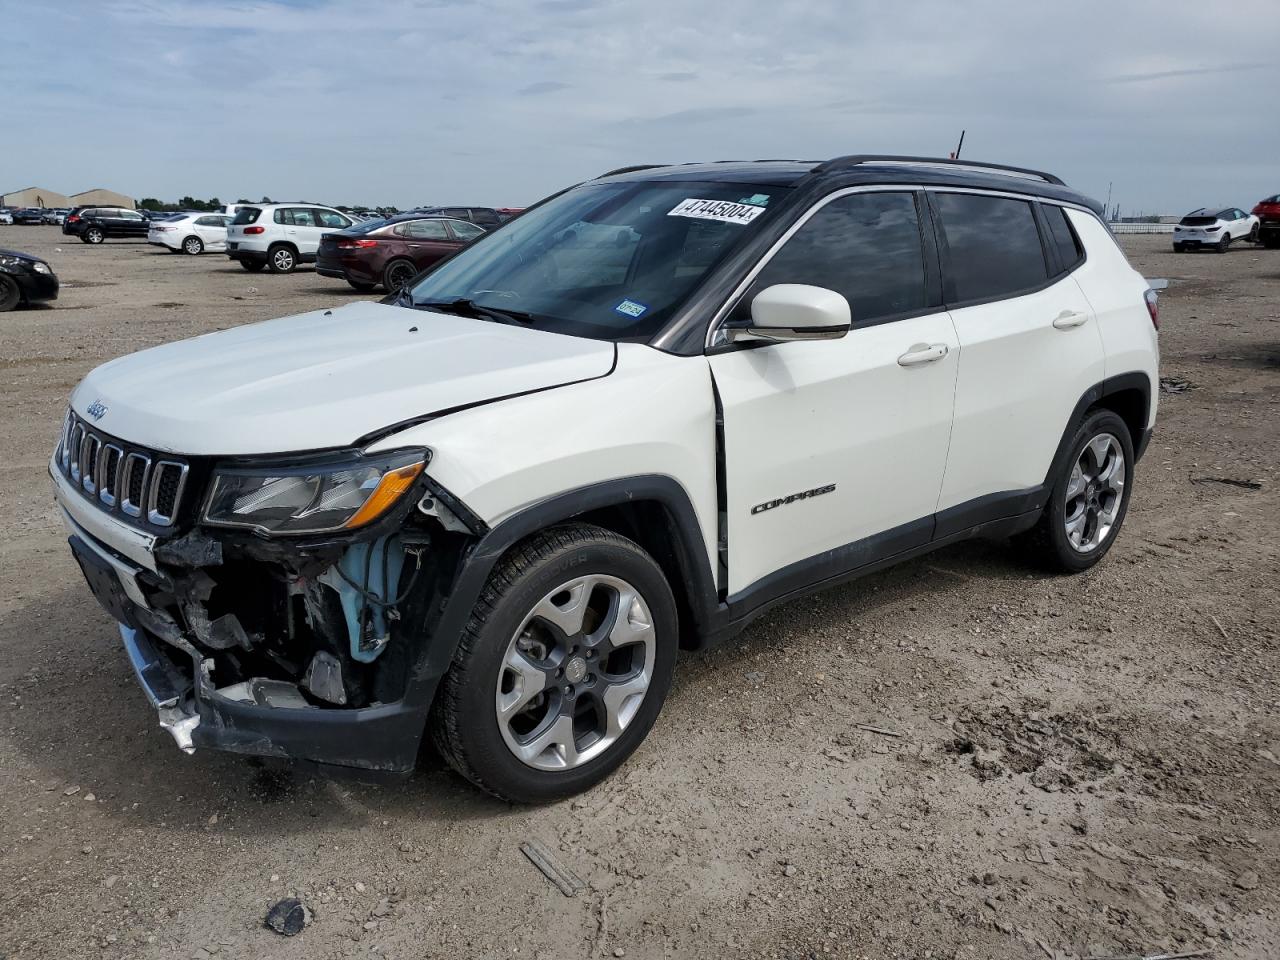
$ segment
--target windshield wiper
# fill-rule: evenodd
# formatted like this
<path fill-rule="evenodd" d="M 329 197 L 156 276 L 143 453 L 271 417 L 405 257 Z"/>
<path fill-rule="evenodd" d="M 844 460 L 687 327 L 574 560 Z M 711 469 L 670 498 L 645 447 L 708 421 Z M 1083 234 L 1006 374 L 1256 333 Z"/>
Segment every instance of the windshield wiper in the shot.
<path fill-rule="evenodd" d="M 480 305 L 468 298 L 457 298 L 446 301 L 429 301 L 417 302 L 410 299 L 408 305 L 417 308 L 429 309 L 441 312 L 492 320 L 505 323 L 513 321 L 524 324 L 531 324 L 535 322 L 535 316 L 526 312 Z"/>

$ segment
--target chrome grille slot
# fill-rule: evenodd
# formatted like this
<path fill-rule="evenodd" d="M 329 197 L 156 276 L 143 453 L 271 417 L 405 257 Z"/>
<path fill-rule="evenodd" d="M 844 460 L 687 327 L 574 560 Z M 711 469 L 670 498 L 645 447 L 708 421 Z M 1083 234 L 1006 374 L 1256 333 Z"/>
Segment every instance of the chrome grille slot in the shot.
<path fill-rule="evenodd" d="M 145 492 L 151 469 L 151 459 L 144 454 L 133 452 L 126 455 L 120 485 L 120 509 L 129 516 L 140 517 L 143 511 Z"/>
<path fill-rule="evenodd" d="M 77 424 L 71 434 L 69 473 L 70 479 L 75 483 L 79 483 L 81 479 L 81 460 L 80 455 L 86 432 L 83 425 Z"/>
<path fill-rule="evenodd" d="M 116 483 L 123 456 L 123 450 L 119 446 L 107 443 L 102 445 L 97 471 L 99 488 L 98 495 L 101 502 L 108 507 L 112 507 L 116 504 L 118 496 Z"/>
<path fill-rule="evenodd" d="M 137 448 L 99 432 L 91 424 L 68 411 L 52 465 L 104 510 L 153 526 L 171 527 L 179 517 L 191 465 L 180 459 L 160 456 L 149 450 Z"/>
<path fill-rule="evenodd" d="M 150 523 L 166 526 L 173 522 L 189 468 L 186 464 L 174 461 L 162 460 L 155 464 L 148 500 L 147 518 Z"/>
<path fill-rule="evenodd" d="M 80 450 L 81 472 L 81 483 L 86 492 L 92 494 L 97 491 L 97 463 L 102 444 L 101 439 L 93 433 L 86 432 Z"/>

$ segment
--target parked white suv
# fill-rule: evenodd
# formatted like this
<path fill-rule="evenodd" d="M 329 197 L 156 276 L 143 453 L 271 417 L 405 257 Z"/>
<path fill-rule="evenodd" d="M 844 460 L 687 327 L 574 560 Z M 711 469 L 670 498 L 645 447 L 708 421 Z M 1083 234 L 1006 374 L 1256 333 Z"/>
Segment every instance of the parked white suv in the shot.
<path fill-rule="evenodd" d="M 115 619 L 141 683 L 178 745 L 300 759 L 387 775 L 411 771 L 426 732 L 456 770 L 484 789 L 516 801 L 544 801 L 588 788 L 618 766 L 648 733 L 670 687 L 679 648 L 695 649 L 729 637 L 774 604 L 970 537 L 1014 537 L 1034 560 L 1068 573 L 1095 565 L 1118 535 L 1157 410 L 1157 319 L 1154 297 L 1099 218 L 1099 207 L 1044 173 L 947 162 L 852 156 L 823 163 L 755 162 L 628 169 L 563 191 L 460 251 L 385 304 L 363 302 L 219 332 L 121 358 L 92 371 L 76 389 L 50 470 L 76 556 L 94 593 Z"/>
<path fill-rule="evenodd" d="M 315 262 L 321 235 L 350 227 L 354 222 L 350 217 L 334 209 L 311 203 L 274 203 L 239 206 L 227 230 L 227 255 L 247 270 L 258 272 L 265 266 L 275 273 L 290 273 L 301 263 Z"/>
<path fill-rule="evenodd" d="M 1198 208 L 1182 218 L 1174 228 L 1173 249 L 1177 254 L 1190 249 L 1210 248 L 1225 254 L 1233 241 L 1241 240 L 1258 243 L 1260 227 L 1259 218 L 1238 208 Z"/>

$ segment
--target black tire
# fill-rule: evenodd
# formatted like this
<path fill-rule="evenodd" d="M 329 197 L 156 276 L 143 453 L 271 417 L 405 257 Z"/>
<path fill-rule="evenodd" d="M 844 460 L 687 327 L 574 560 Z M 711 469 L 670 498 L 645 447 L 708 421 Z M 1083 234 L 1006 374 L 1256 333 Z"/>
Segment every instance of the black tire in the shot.
<path fill-rule="evenodd" d="M 411 261 L 402 258 L 393 260 L 384 268 L 382 283 L 383 288 L 390 294 L 397 293 L 403 285 L 417 275 L 418 269 Z"/>
<path fill-rule="evenodd" d="M 1173 245 L 1173 252 L 1179 254 L 1185 252 L 1185 247 L 1183 244 L 1175 242 Z"/>
<path fill-rule="evenodd" d="M 1116 413 L 1106 409 L 1094 409 L 1088 413 L 1072 438 L 1068 455 L 1053 486 L 1048 504 L 1035 527 L 1015 539 L 1015 544 L 1030 563 L 1055 572 L 1077 573 L 1091 568 L 1107 553 L 1122 528 L 1133 485 L 1134 452 L 1132 439 L 1125 423 Z M 1092 440 L 1108 434 L 1117 440 L 1124 460 L 1124 484 L 1118 508 L 1110 529 L 1093 549 L 1084 553 L 1070 543 L 1066 530 L 1067 491 L 1075 466 Z"/>
<path fill-rule="evenodd" d="M 269 248 L 267 258 L 267 265 L 272 273 L 283 274 L 291 273 L 296 269 L 298 262 L 298 254 L 292 246 L 285 244 L 277 244 Z"/>
<path fill-rule="evenodd" d="M 184 239 L 182 243 L 182 251 L 189 255 L 200 255 L 204 250 L 204 245 L 201 239 L 197 236 L 192 235 Z"/>
<path fill-rule="evenodd" d="M 1255 223 L 1252 227 L 1246 241 L 1256 244 L 1259 243 L 1260 225 Z"/>
<path fill-rule="evenodd" d="M 15 281 L 7 276 L 0 274 L 0 313 L 6 312 L 15 308 L 21 302 L 21 293 Z"/>
<path fill-rule="evenodd" d="M 247 270 L 251 273 L 257 273 L 267 265 L 260 260 L 240 260 L 240 266 L 242 269 Z"/>
<path fill-rule="evenodd" d="M 100 228 L 92 226 L 85 230 L 82 239 L 87 243 L 95 245 L 103 243 L 105 239 L 105 234 Z"/>
<path fill-rule="evenodd" d="M 374 289 L 375 285 L 374 283 L 352 280 L 354 279 L 347 278 L 348 284 L 354 289 L 360 292 L 368 292 Z"/>
<path fill-rule="evenodd" d="M 1230 247 L 1232 241 L 1231 234 L 1225 230 L 1216 247 L 1216 253 L 1223 254 L 1227 253 Z"/>
<path fill-rule="evenodd" d="M 1263 235 L 1261 241 L 1264 247 L 1268 249 L 1273 249 L 1280 248 L 1280 231 L 1272 232 L 1270 231 Z"/>
<path fill-rule="evenodd" d="M 430 722 L 431 736 L 441 755 L 458 773 L 485 791 L 513 803 L 541 803 L 554 801 L 587 790 L 613 772 L 641 743 L 655 721 L 671 684 L 678 645 L 677 613 L 670 586 L 656 562 L 635 543 L 611 531 L 584 523 L 552 527 L 516 545 L 496 565 L 478 600 L 435 699 Z M 622 578 L 639 593 L 650 612 L 655 636 L 652 676 L 644 697 L 617 739 L 597 756 L 564 770 L 537 769 L 518 758 L 508 745 L 497 715 L 496 702 L 509 646 L 537 603 L 561 585 L 590 573 Z"/>

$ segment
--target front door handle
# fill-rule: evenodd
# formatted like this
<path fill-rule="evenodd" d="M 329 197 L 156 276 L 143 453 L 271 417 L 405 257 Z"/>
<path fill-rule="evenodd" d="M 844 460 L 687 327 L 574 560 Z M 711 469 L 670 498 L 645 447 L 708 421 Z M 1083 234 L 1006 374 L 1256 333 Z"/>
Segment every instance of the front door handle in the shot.
<path fill-rule="evenodd" d="M 919 343 L 911 346 L 908 351 L 898 358 L 898 364 L 905 367 L 934 362 L 946 356 L 950 349 L 945 343 L 929 344 Z"/>
<path fill-rule="evenodd" d="M 1062 330 L 1078 327 L 1086 322 L 1090 318 L 1087 313 L 1076 311 L 1064 310 L 1054 319 L 1052 323 L 1055 328 Z"/>

